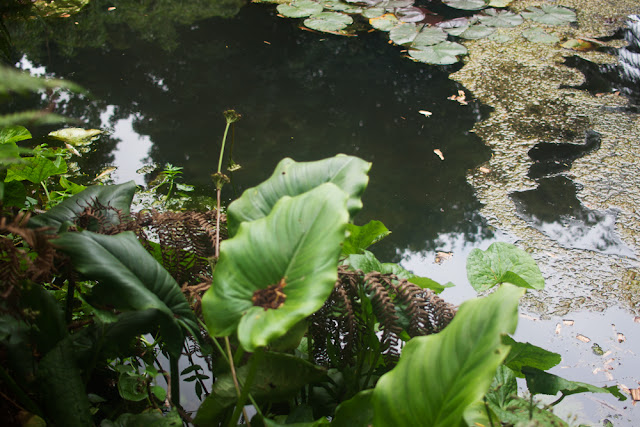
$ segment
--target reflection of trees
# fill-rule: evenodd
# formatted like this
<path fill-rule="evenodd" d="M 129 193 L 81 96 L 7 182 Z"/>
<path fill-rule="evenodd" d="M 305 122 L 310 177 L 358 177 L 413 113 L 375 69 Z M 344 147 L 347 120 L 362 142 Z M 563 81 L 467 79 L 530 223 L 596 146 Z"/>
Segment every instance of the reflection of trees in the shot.
<path fill-rule="evenodd" d="M 209 19 L 178 31 L 175 41 L 180 47 L 170 52 L 155 43 L 135 38 L 135 30 L 119 29 L 120 35 L 128 44 L 117 45 L 111 41 L 99 48 L 74 46 L 75 57 L 65 56 L 65 48 L 51 44 L 47 71 L 73 80 L 89 89 L 96 101 L 72 97 L 64 106 L 66 114 L 82 117 L 93 126 L 100 125 L 97 119 L 107 104 L 116 106 L 114 119 L 135 115 L 134 130 L 151 138 L 153 146 L 150 157 L 158 163 L 170 162 L 185 167 L 186 181 L 209 185 L 209 175 L 215 167 L 224 123 L 221 111 L 234 107 L 244 116 L 236 126 L 234 159 L 244 167 L 233 178 L 238 192 L 265 179 L 278 161 L 286 155 L 300 161 L 332 156 L 339 152 L 357 155 L 374 163 L 360 223 L 372 218 L 383 220 L 394 233 L 380 249 L 388 259 L 393 253 L 392 244 L 421 250 L 441 232 L 459 232 L 475 240 L 483 224 L 477 212 L 479 205 L 465 177 L 467 170 L 488 159 L 490 151 L 469 131 L 477 117 L 471 108 L 446 99 L 458 89 L 443 69 L 416 63 L 400 57 L 398 48 L 387 45 L 384 33 L 363 34 L 353 39 L 300 31 L 295 20 L 276 19 L 273 7 L 250 5 L 235 19 Z M 443 162 L 432 151 L 437 148 L 446 156 Z M 417 111 L 428 110 L 434 114 L 428 119 Z M 114 32 L 108 24 L 105 31 Z"/>

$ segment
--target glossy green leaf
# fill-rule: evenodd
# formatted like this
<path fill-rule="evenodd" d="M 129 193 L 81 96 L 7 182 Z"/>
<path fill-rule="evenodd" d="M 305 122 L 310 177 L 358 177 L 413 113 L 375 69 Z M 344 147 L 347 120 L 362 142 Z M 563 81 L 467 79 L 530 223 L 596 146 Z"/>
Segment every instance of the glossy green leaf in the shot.
<path fill-rule="evenodd" d="M 292 18 L 300 18 L 305 17 L 322 12 L 323 6 L 315 1 L 309 0 L 295 0 L 288 4 L 284 3 L 277 6 L 278 12 L 287 17 Z"/>
<path fill-rule="evenodd" d="M 21 161 L 20 154 L 20 149 L 15 142 L 8 142 L 0 145 L 0 166 L 8 165 L 13 163 L 17 163 Z"/>
<path fill-rule="evenodd" d="M 88 302 L 97 307 L 110 306 L 121 311 L 144 310 L 154 309 L 164 314 L 159 325 L 170 352 L 175 355 L 180 353 L 184 338 L 183 329 L 198 337 L 199 328 L 195 317 L 179 286 L 169 274 L 143 247 L 132 232 L 126 232 L 115 235 L 103 235 L 85 231 L 64 233 L 55 241 L 55 245 L 70 256 L 75 269 L 89 279 L 99 281 L 92 289 L 90 294 L 85 297 Z"/>
<path fill-rule="evenodd" d="M 264 217 L 269 214 L 278 200 L 284 196 L 295 196 L 308 191 L 326 182 L 330 182 L 336 185 L 349 195 L 347 206 L 352 218 L 362 207 L 361 197 L 368 183 L 368 178 L 367 174 L 371 167 L 370 163 L 353 156 L 339 155 L 334 157 L 312 162 L 296 162 L 290 158 L 286 158 L 279 162 L 270 178 L 257 186 L 246 190 L 241 197 L 229 205 L 227 213 L 228 229 L 231 236 L 235 234 L 240 223 L 244 221 L 251 221 Z"/>
<path fill-rule="evenodd" d="M 103 133 L 101 130 L 97 129 L 69 128 L 66 128 L 51 132 L 47 135 L 53 138 L 64 142 L 74 146 L 84 146 L 89 145 L 99 137 Z"/>
<path fill-rule="evenodd" d="M 527 19 L 530 19 L 537 22 L 548 25 L 561 25 L 573 22 L 576 22 L 577 18 L 575 12 L 565 7 L 553 5 L 541 5 L 540 7 L 532 6 L 528 7 L 526 11 L 522 12 L 522 16 Z"/>
<path fill-rule="evenodd" d="M 458 56 L 467 54 L 468 52 L 466 48 L 462 45 L 454 42 L 444 41 L 444 42 L 431 46 L 425 46 L 415 49 L 411 49 L 408 54 L 417 61 L 437 65 L 446 65 L 458 62 Z"/>
<path fill-rule="evenodd" d="M 483 0 L 443 0 L 443 3 L 453 8 L 465 10 L 479 10 L 487 7 L 487 1 Z"/>
<path fill-rule="evenodd" d="M 479 292 L 484 291 L 500 283 L 510 283 L 523 288 L 544 289 L 544 279 L 535 261 L 528 253 L 514 245 L 502 242 L 497 242 L 490 245 L 486 252 L 479 249 L 472 250 L 467 259 L 467 275 L 470 283 L 475 290 Z"/>
<path fill-rule="evenodd" d="M 259 368 L 256 373 L 250 392 L 253 398 L 260 402 L 277 401 L 289 398 L 297 394 L 301 388 L 308 384 L 320 381 L 326 376 L 326 370 L 297 357 L 282 353 L 265 352 L 261 359 Z M 227 373 L 218 376 L 212 388 L 211 393 L 200 406 L 194 422 L 198 425 L 214 425 L 224 410 L 235 403 L 237 399 L 237 394 L 231 374 Z M 237 376 L 240 383 L 245 383 L 249 370 L 249 366 L 245 365 L 237 369 Z"/>
<path fill-rule="evenodd" d="M 320 308 L 331 292 L 337 277 L 337 260 L 349 217 L 346 206 L 347 194 L 332 183 L 326 183 L 296 197 L 282 197 L 265 218 L 243 223 L 234 237 L 223 242 L 221 246 L 221 254 L 213 275 L 213 284 L 203 297 L 202 310 L 209 332 L 214 336 L 228 336 L 238 327 L 238 337 L 242 346 L 250 352 L 284 335 L 291 327 Z M 279 302 L 269 305 L 263 305 L 258 301 L 266 299 Z"/>
<path fill-rule="evenodd" d="M 38 184 L 51 176 L 62 174 L 67 172 L 67 165 L 65 161 L 62 157 L 57 157 L 53 160 L 39 156 L 23 158 L 20 163 L 11 165 L 7 171 L 5 182 L 16 181 L 29 181 Z"/>
<path fill-rule="evenodd" d="M 346 255 L 351 254 L 356 254 L 361 253 L 370 246 L 380 241 L 391 233 L 382 222 L 373 220 L 363 226 L 359 226 L 352 224 L 348 224 L 347 229 L 349 234 L 343 244 L 342 253 Z"/>
<path fill-rule="evenodd" d="M 488 390 L 498 367 L 507 355 L 509 349 L 501 341 L 501 334 L 514 333 L 518 318 L 518 301 L 525 291 L 507 283 L 488 297 L 464 302 L 452 322 L 441 332 L 435 335 L 416 337 L 407 343 L 402 352 L 399 363 L 393 370 L 382 376 L 375 388 L 373 398 L 375 427 L 419 425 L 453 427 L 466 425 L 463 418 L 466 409 L 480 400 Z"/>
<path fill-rule="evenodd" d="M 485 25 L 476 24 L 472 25 L 459 35 L 460 38 L 473 40 L 485 38 L 488 37 L 496 31 L 496 29 Z"/>
<path fill-rule="evenodd" d="M 402 45 L 410 43 L 415 39 L 419 31 L 419 29 L 417 25 L 413 23 L 403 23 L 391 29 L 389 33 L 389 37 L 392 42 L 398 45 Z"/>
<path fill-rule="evenodd" d="M 503 339 L 503 343 L 511 347 L 509 354 L 503 363 L 512 370 L 516 376 L 523 378 L 524 376 L 521 370 L 524 366 L 527 366 L 543 370 L 547 370 L 557 365 L 561 362 L 561 355 L 544 349 L 528 343 L 521 343 L 514 340 L 506 335 Z"/>
<path fill-rule="evenodd" d="M 108 206 L 121 212 L 121 215 L 126 216 L 130 214 L 130 206 L 136 189 L 136 185 L 134 181 L 130 181 L 123 184 L 115 185 L 103 185 L 90 186 L 83 191 L 67 199 L 43 214 L 32 217 L 29 222 L 29 227 L 52 227 L 56 232 L 63 223 L 74 220 L 87 206 L 96 206 L 96 201 L 103 206 Z M 117 212 L 110 209 L 101 209 L 104 225 L 114 225 L 119 224 L 119 218 Z"/>
<path fill-rule="evenodd" d="M 326 32 L 336 32 L 344 29 L 349 25 L 353 23 L 353 20 L 350 16 L 343 13 L 335 12 L 320 12 L 312 15 L 304 21 L 304 25 L 309 28 L 319 31 Z"/>
<path fill-rule="evenodd" d="M 591 385 L 586 383 L 570 381 L 536 368 L 528 367 L 523 367 L 522 372 L 524 373 L 529 391 L 533 394 L 555 395 L 560 392 L 565 396 L 574 394 L 587 392 L 598 393 L 610 393 L 621 401 L 626 400 L 626 396 L 621 393 L 616 385 L 604 388 Z"/>
<path fill-rule="evenodd" d="M 535 43 L 548 44 L 552 44 L 556 43 L 560 41 L 560 39 L 554 35 L 546 32 L 540 28 L 536 27 L 532 28 L 523 31 L 522 35 L 528 40 Z"/>
<path fill-rule="evenodd" d="M 331 424 L 334 427 L 345 427 L 368 426 L 373 424 L 373 414 L 374 414 L 372 405 L 373 389 L 369 389 L 360 392 L 350 399 L 341 403 L 336 409 L 335 415 Z"/>
<path fill-rule="evenodd" d="M 412 42 L 413 47 L 425 46 L 429 46 L 439 44 L 447 39 L 447 33 L 439 27 L 424 27 L 415 37 Z"/>
<path fill-rule="evenodd" d="M 492 27 L 507 28 L 514 27 L 522 24 L 524 20 L 521 15 L 512 12 L 507 10 L 501 11 L 493 9 L 487 9 L 484 14 L 477 16 L 481 24 Z"/>
<path fill-rule="evenodd" d="M 489 407 L 494 418 L 491 420 L 497 425 L 501 425 L 500 421 L 506 425 L 520 426 L 563 427 L 568 427 L 569 425 L 550 411 L 546 409 L 538 407 L 529 400 L 518 397 L 514 397 L 503 408 L 490 401 L 488 403 Z"/>
<path fill-rule="evenodd" d="M 0 144 L 5 144 L 16 143 L 25 140 L 31 139 L 32 137 L 31 133 L 23 126 L 11 126 L 0 129 Z"/>
<path fill-rule="evenodd" d="M 489 391 L 485 396 L 487 401 L 501 408 L 505 408 L 518 394 L 518 387 L 516 377 L 513 371 L 504 365 L 500 365 L 497 370 Z"/>

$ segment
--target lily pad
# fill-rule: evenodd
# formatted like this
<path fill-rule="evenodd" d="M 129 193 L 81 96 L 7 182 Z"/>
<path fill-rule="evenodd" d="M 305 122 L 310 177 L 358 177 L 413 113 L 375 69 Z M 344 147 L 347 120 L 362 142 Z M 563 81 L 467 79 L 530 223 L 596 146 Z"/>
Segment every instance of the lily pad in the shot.
<path fill-rule="evenodd" d="M 487 7 L 487 2 L 484 0 L 443 0 L 443 3 L 453 8 L 465 10 L 478 10 L 483 9 Z"/>
<path fill-rule="evenodd" d="M 431 46 L 423 46 L 409 51 L 410 56 L 417 61 L 437 65 L 447 65 L 457 63 L 459 55 L 464 55 L 468 53 L 467 49 L 462 45 L 454 42 L 444 41 L 444 42 Z"/>
<path fill-rule="evenodd" d="M 304 25 L 312 29 L 324 32 L 334 32 L 342 30 L 353 23 L 353 19 L 349 16 L 345 14 L 337 12 L 323 12 L 312 15 L 304 21 Z"/>
<path fill-rule="evenodd" d="M 523 31 L 523 36 L 528 40 L 535 43 L 553 44 L 560 41 L 560 39 L 554 35 L 550 34 L 546 32 L 540 28 L 536 27 Z"/>
<path fill-rule="evenodd" d="M 299 18 L 311 16 L 311 15 L 322 12 L 323 6 L 316 2 L 311 0 L 295 0 L 289 4 L 282 4 L 278 5 L 277 9 L 279 13 L 287 17 L 292 18 Z"/>
<path fill-rule="evenodd" d="M 416 2 L 413 0 L 390 0 L 385 3 L 385 8 L 386 6 L 387 10 L 392 10 L 411 6 Z"/>
<path fill-rule="evenodd" d="M 90 129 L 88 130 L 80 128 L 66 128 L 55 131 L 49 133 L 48 136 L 62 141 L 74 146 L 81 146 L 88 145 L 98 138 L 102 131 L 97 129 Z"/>
<path fill-rule="evenodd" d="M 322 6 L 326 9 L 341 12 L 358 14 L 363 12 L 363 8 L 355 4 L 346 3 L 342 1 L 338 0 L 322 0 Z"/>
<path fill-rule="evenodd" d="M 422 21 L 425 17 L 425 13 L 419 8 L 410 6 L 410 7 L 401 8 L 394 11 L 394 13 L 399 20 L 403 22 L 418 22 Z"/>
<path fill-rule="evenodd" d="M 252 352 L 283 336 L 297 323 L 319 309 L 331 293 L 337 277 L 337 262 L 349 217 L 347 206 L 348 194 L 332 183 L 326 183 L 295 197 L 282 197 L 275 205 L 268 216 L 249 222 L 242 222 L 235 236 L 222 242 L 220 258 L 216 267 L 212 286 L 205 294 L 202 301 L 202 310 L 209 332 L 214 336 L 228 336 L 237 329 L 238 339 L 245 350 Z"/>
<path fill-rule="evenodd" d="M 391 29 L 389 34 L 390 40 L 396 44 L 401 45 L 411 43 L 416 37 L 418 33 L 418 28 L 415 24 L 411 23 L 403 23 Z"/>
<path fill-rule="evenodd" d="M 363 16 L 364 17 L 371 20 L 372 19 L 378 18 L 383 16 L 386 12 L 385 8 L 381 7 L 372 7 L 364 10 L 362 14 Z M 395 18 L 394 14 L 388 14 L 394 17 Z M 397 22 L 397 18 L 396 17 L 396 22 Z"/>
<path fill-rule="evenodd" d="M 428 46 L 437 44 L 442 42 L 447 39 L 447 33 L 443 30 L 437 27 L 425 27 L 417 35 L 412 42 L 412 46 L 416 47 L 421 46 Z"/>
<path fill-rule="evenodd" d="M 496 31 L 496 29 L 489 27 L 485 25 L 472 25 L 466 30 L 461 34 L 459 35 L 461 38 L 474 40 L 476 39 L 480 39 L 488 37 Z"/>
<path fill-rule="evenodd" d="M 511 41 L 512 37 L 507 34 L 499 33 L 498 34 L 497 32 L 488 37 L 489 40 L 499 43 L 506 43 Z"/>
<path fill-rule="evenodd" d="M 470 25 L 469 18 L 460 17 L 462 18 L 457 18 L 442 22 L 437 24 L 438 27 L 442 29 L 449 34 L 453 36 L 458 36 L 464 32 Z"/>
<path fill-rule="evenodd" d="M 576 13 L 566 7 L 551 5 L 542 5 L 539 7 L 531 6 L 527 8 L 527 11 L 522 12 L 522 16 L 537 22 L 548 25 L 561 25 L 577 21 Z"/>
<path fill-rule="evenodd" d="M 372 27 L 380 31 L 388 32 L 399 24 L 399 22 L 396 16 L 390 13 L 387 13 L 375 18 L 371 18 L 369 21 Z"/>
<path fill-rule="evenodd" d="M 501 8 L 506 7 L 513 2 L 511 1 L 513 0 L 490 0 L 488 6 L 493 7 L 499 7 Z"/>
<path fill-rule="evenodd" d="M 517 26 L 521 24 L 524 20 L 521 15 L 517 14 L 507 10 L 503 11 L 499 11 L 495 9 L 487 9 L 484 15 L 479 15 L 479 19 L 481 23 L 487 26 L 493 27 L 508 28 Z"/>

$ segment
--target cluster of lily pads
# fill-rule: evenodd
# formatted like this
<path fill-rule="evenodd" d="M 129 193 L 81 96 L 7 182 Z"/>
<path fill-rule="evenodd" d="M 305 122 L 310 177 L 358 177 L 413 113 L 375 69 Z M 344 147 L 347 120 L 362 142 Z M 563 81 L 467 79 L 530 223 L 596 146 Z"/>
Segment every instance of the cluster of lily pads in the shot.
<path fill-rule="evenodd" d="M 353 35 L 359 29 L 363 17 L 376 30 L 388 32 L 391 41 L 406 48 L 411 59 L 429 64 L 444 65 L 456 63 L 460 56 L 468 54 L 464 45 L 452 40 L 461 39 L 479 39 L 488 37 L 500 42 L 508 41 L 508 36 L 495 34 L 498 28 L 516 27 L 528 19 L 544 25 L 562 25 L 577 21 L 575 12 L 563 6 L 550 5 L 532 6 L 519 14 L 506 9 L 511 0 L 442 0 L 443 4 L 452 8 L 469 11 L 482 11 L 476 15 L 445 20 L 440 16 L 423 7 L 415 6 L 415 0 L 253 0 L 259 2 L 278 3 L 277 10 L 282 16 L 292 18 L 304 18 L 303 25 L 312 30 L 342 35 Z M 539 43 L 557 43 L 559 39 L 538 26 L 523 31 L 522 35 L 529 41 Z"/>

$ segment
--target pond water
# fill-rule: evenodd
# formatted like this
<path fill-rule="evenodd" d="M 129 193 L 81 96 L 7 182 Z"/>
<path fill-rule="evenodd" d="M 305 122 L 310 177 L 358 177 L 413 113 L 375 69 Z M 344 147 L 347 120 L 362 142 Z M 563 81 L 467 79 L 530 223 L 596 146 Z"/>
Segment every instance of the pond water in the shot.
<path fill-rule="evenodd" d="M 84 127 L 106 128 L 111 131 L 96 143 L 91 154 L 81 160 L 81 169 L 94 176 L 107 164 L 119 167 L 113 176 L 117 183 L 132 179 L 143 185 L 146 178 L 135 171 L 146 163 L 171 164 L 184 168 L 184 182 L 197 185 L 201 193 L 214 194 L 210 174 L 215 171 L 224 124 L 223 111 L 232 107 L 243 116 L 235 125 L 233 159 L 243 167 L 233 174 L 233 186 L 227 186 L 225 196 L 228 201 L 268 177 L 278 161 L 287 156 L 299 161 L 315 160 L 340 153 L 353 154 L 373 163 L 363 209 L 355 221 L 359 224 L 378 218 L 394 233 L 373 249 L 381 260 L 398 262 L 415 273 L 457 285 L 442 296 L 455 304 L 476 295 L 466 281 L 465 258 L 472 248 L 484 249 L 495 241 L 517 241 L 517 233 L 491 226 L 469 174 L 492 159 L 492 149 L 471 129 L 488 118 L 492 109 L 474 100 L 466 88 L 448 77 L 460 67 L 437 67 L 411 62 L 379 32 L 361 33 L 354 38 L 300 31 L 296 21 L 276 17 L 275 7 L 228 0 L 206 16 L 159 15 L 118 18 L 109 1 L 95 0 L 77 17 L 47 23 L 49 36 L 35 24 L 14 38 L 22 52 L 21 67 L 74 81 L 90 91 L 91 97 L 73 95 L 57 101 L 60 112 L 81 119 Z M 566 248 L 601 252 L 619 257 L 635 258 L 635 251 L 616 232 L 617 210 L 590 209 L 577 199 L 577 186 L 571 179 L 547 173 L 544 164 L 538 175 L 532 170 L 537 187 L 509 192 L 512 214 Z M 563 367 L 576 374 L 569 378 L 609 386 L 610 378 L 586 376 L 605 363 L 584 346 L 577 348 L 574 331 L 590 331 L 592 339 L 610 347 L 617 362 L 629 365 L 616 371 L 616 379 L 633 387 L 635 355 L 640 349 L 637 328 L 628 312 L 615 307 L 603 315 L 577 311 L 570 315 L 576 326 L 557 331 L 567 317 L 523 316 L 517 338 L 563 353 Z M 630 425 L 636 411 L 607 397 L 595 396 L 600 404 L 591 406 L 592 397 L 568 399 L 564 414 L 580 414 L 580 420 L 593 421 L 614 415 L 614 425 Z M 611 324 L 624 331 L 633 348 L 611 340 Z M 448 99 L 462 89 L 470 100 L 467 105 Z M 435 262 L 436 252 L 452 252 L 453 258 L 441 264 Z M 571 162 L 589 152 L 569 155 Z M 587 133 L 584 146 L 591 144 Z"/>

